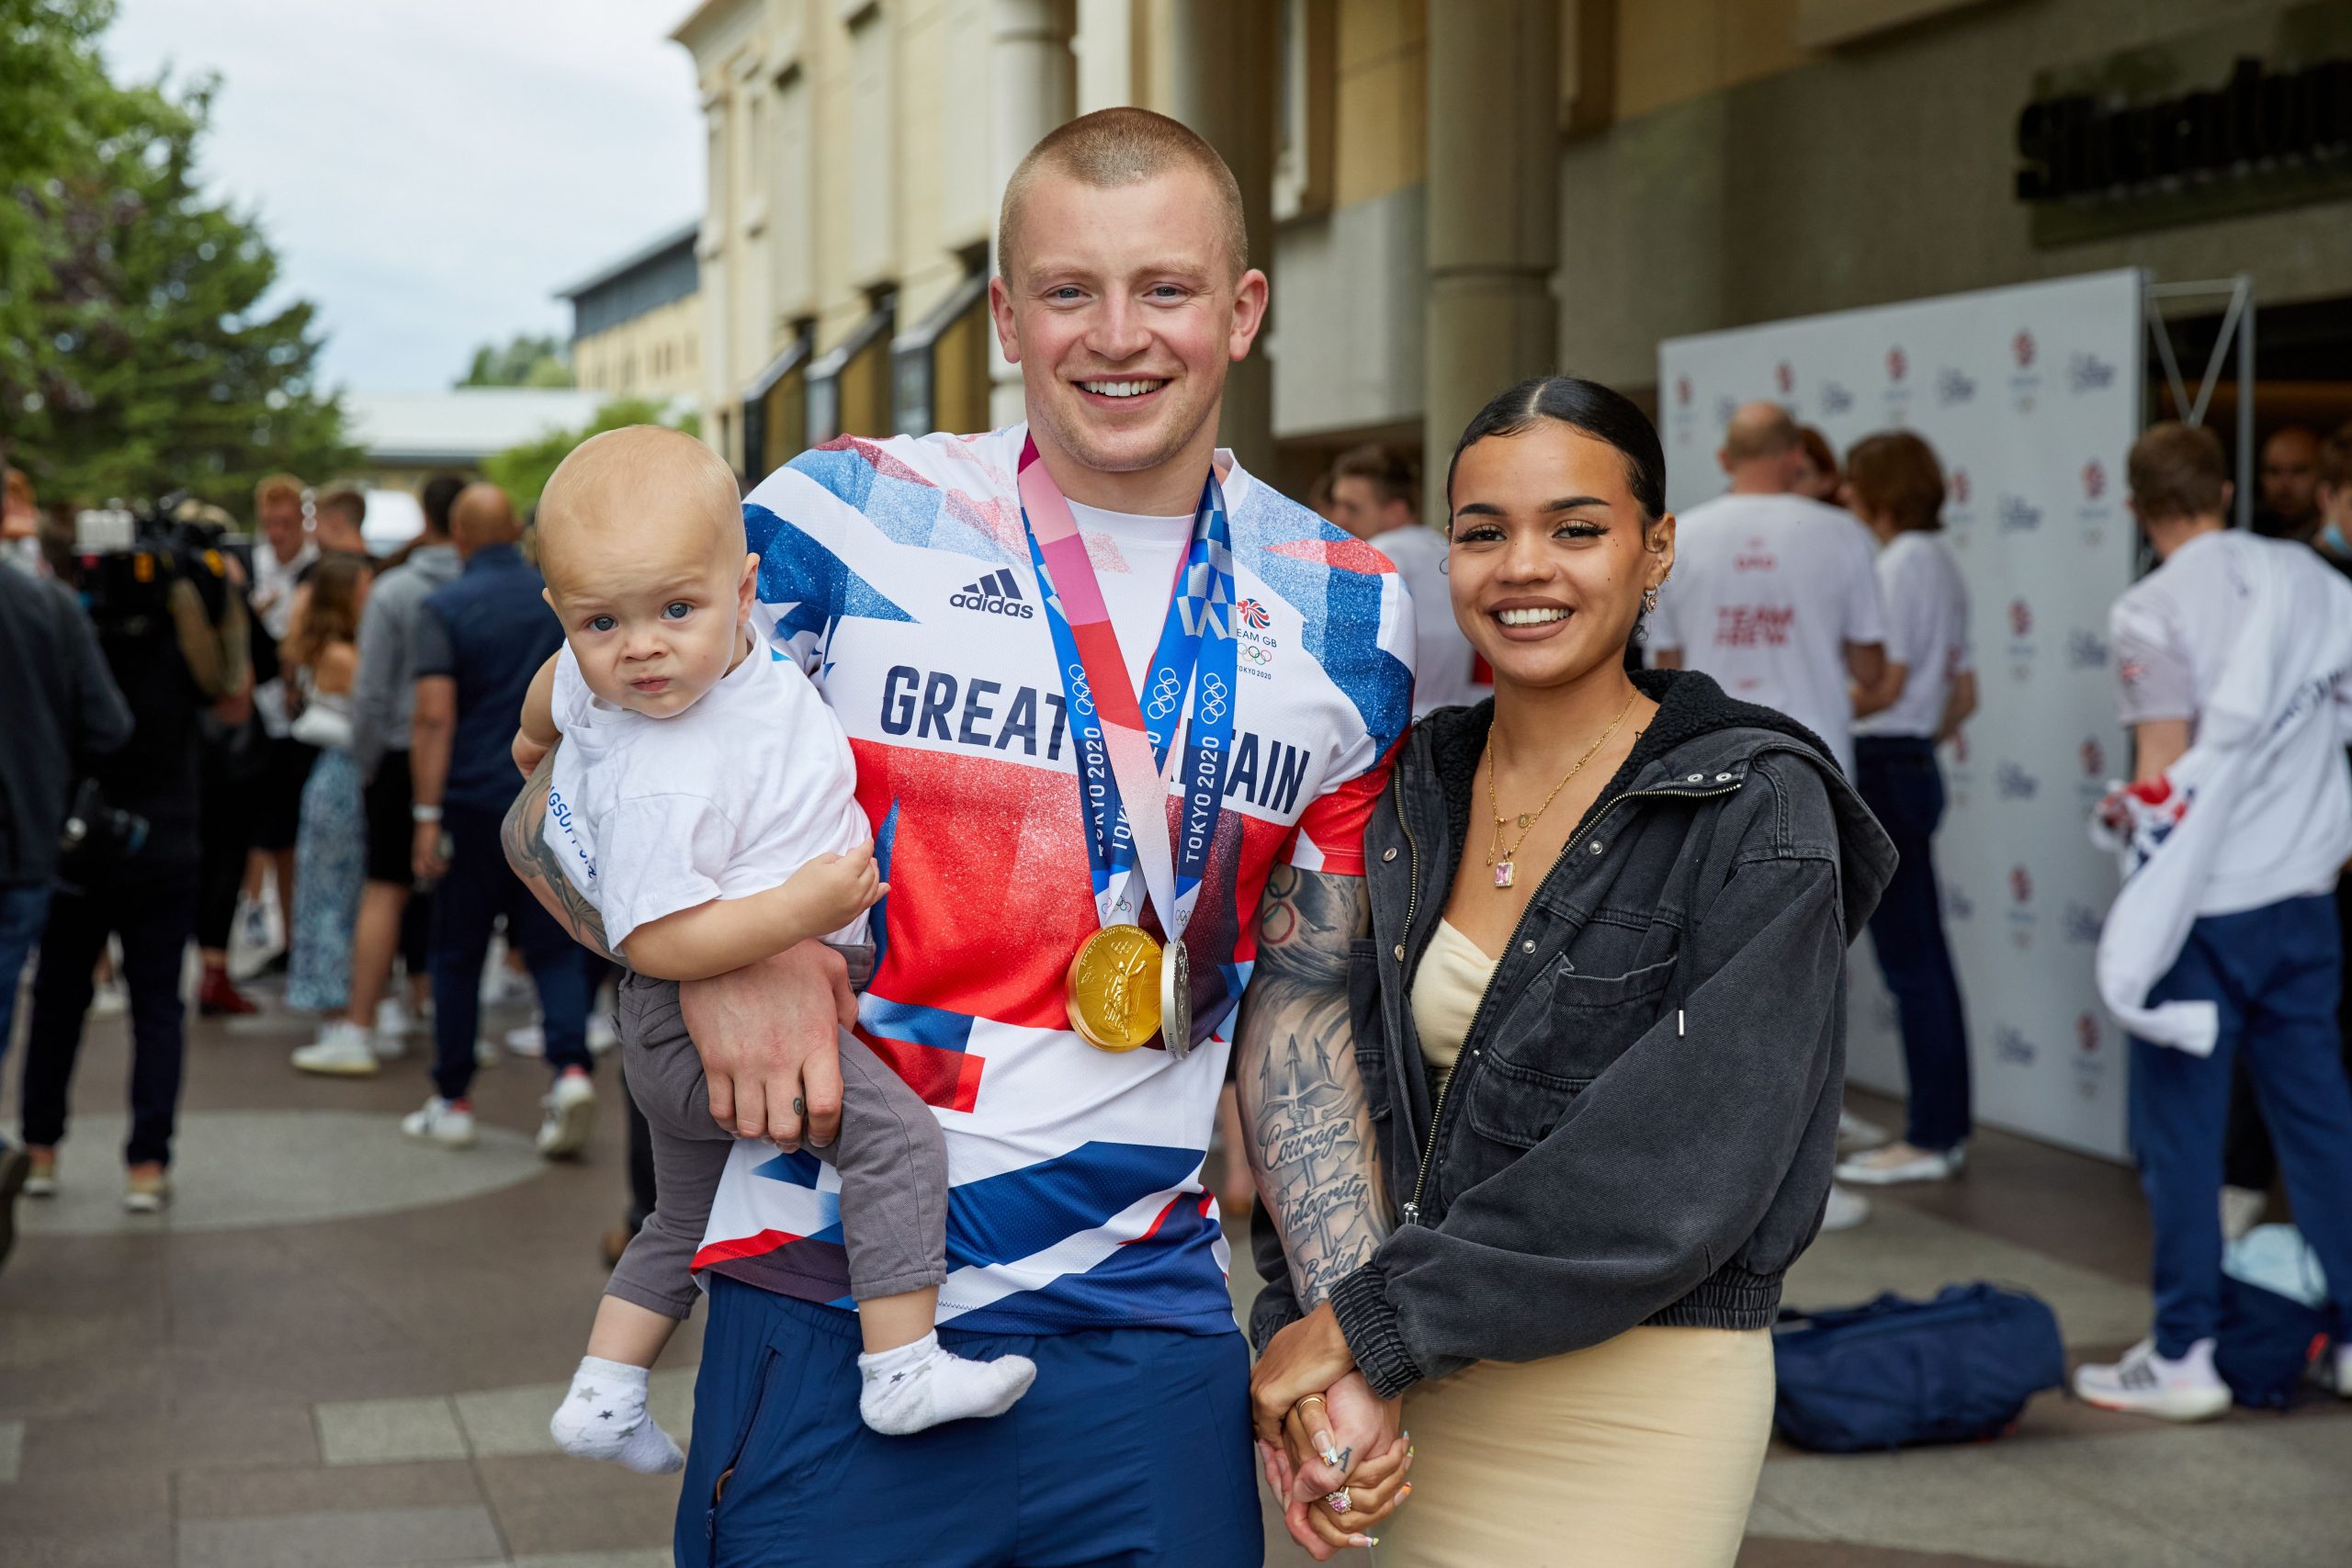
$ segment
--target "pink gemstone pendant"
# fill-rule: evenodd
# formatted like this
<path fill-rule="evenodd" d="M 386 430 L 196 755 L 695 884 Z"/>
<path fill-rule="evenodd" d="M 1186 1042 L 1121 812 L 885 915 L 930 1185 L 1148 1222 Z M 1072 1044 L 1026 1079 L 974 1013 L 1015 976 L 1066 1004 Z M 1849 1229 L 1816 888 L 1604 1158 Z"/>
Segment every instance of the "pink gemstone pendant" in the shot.
<path fill-rule="evenodd" d="M 1495 863 L 1493 886 L 1498 889 L 1508 888 L 1513 886 L 1515 871 L 1514 863 L 1507 858 Z"/>

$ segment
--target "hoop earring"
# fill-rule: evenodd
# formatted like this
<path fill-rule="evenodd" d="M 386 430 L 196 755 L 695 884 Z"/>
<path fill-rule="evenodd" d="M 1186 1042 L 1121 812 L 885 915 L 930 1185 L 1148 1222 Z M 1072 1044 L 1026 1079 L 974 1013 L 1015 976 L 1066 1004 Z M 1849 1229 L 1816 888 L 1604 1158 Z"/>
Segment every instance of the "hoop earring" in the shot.
<path fill-rule="evenodd" d="M 1450 576 L 1450 554 L 1447 558 L 1442 558 L 1440 564 L 1441 574 Z"/>

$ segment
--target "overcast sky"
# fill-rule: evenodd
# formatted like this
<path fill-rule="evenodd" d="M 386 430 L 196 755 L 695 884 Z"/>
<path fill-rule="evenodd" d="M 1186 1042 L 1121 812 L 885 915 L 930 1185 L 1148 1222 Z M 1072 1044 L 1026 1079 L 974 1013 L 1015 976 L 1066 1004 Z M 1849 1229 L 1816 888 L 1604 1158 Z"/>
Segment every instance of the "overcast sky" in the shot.
<path fill-rule="evenodd" d="M 282 288 L 318 302 L 327 334 L 326 379 L 355 389 L 421 389 L 447 385 L 462 374 L 476 344 L 526 331 L 569 335 L 569 309 L 549 295 L 700 213 L 704 146 L 689 55 L 665 35 L 692 7 L 687 0 L 124 0 L 104 48 L 117 79 L 145 79 L 168 65 L 176 80 L 208 70 L 221 78 L 202 163 L 210 186 L 258 215 L 280 258 Z"/>

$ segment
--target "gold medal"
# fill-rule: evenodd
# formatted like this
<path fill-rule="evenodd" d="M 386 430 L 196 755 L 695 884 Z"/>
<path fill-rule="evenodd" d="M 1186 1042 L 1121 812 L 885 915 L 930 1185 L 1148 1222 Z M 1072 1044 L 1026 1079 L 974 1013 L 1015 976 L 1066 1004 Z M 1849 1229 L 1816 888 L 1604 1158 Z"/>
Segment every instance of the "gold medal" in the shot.
<path fill-rule="evenodd" d="M 1143 1046 L 1159 1031 L 1162 999 L 1162 952 L 1159 942 L 1138 925 L 1120 924 L 1104 928 L 1088 938 L 1070 964 L 1066 983 L 1066 1003 L 1071 1028 L 1091 1045 L 1107 1052 L 1123 1053 Z"/>

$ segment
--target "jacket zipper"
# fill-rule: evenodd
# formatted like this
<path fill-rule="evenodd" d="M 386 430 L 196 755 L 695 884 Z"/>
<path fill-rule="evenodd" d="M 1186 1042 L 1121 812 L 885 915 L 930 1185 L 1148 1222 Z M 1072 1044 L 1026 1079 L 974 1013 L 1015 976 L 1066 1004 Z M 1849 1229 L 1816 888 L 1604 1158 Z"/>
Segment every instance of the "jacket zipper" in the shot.
<path fill-rule="evenodd" d="M 1504 962 L 1521 940 L 1521 935 L 1539 895 L 1571 856 L 1600 827 L 1615 806 L 1628 800 L 1646 797 L 1708 798 L 1734 793 L 1740 785 L 1736 783 L 1713 790 L 1663 789 L 1631 791 L 1610 798 L 1596 811 L 1584 832 L 1566 845 L 1528 901 L 1513 929 L 1503 955 Z M 1421 1153 L 1411 1199 L 1402 1207 L 1401 1216 L 1408 1226 L 1420 1224 L 1421 1201 L 1434 1160 L 1444 1111 L 1453 1086 L 1462 1074 L 1464 1064 L 1458 1060 L 1454 1071 L 1449 1074 L 1434 1105 L 1431 1123 Z M 1464 1038 L 1464 1045 L 1476 1036 L 1495 990 L 1491 983 L 1482 997 Z M 1400 823 L 1405 821 L 1400 797 L 1397 807 Z M 1408 930 L 1410 923 L 1412 903 L 1408 901 Z M 1418 873 L 1416 869 L 1414 894 L 1418 894 Z M 1412 834 L 1408 825 L 1406 829 L 1409 843 Z"/>

